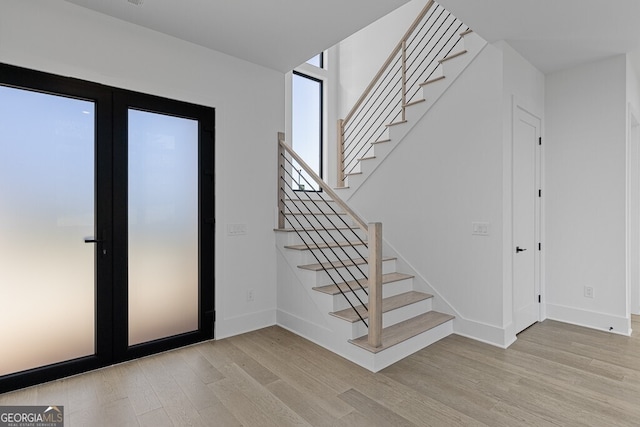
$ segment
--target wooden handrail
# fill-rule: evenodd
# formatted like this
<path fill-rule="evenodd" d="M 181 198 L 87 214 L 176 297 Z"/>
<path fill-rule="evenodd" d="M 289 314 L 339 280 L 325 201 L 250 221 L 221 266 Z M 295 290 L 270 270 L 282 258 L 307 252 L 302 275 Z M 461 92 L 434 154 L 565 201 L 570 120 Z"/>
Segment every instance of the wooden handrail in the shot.
<path fill-rule="evenodd" d="M 344 126 L 352 117 L 378 82 L 386 69 L 391 63 L 397 54 L 402 48 L 404 42 L 406 42 L 434 4 L 434 0 L 429 0 L 428 2 L 391 53 L 371 82 L 367 87 L 354 106 L 345 117 L 342 124 Z"/>
<path fill-rule="evenodd" d="M 355 221 L 359 228 L 368 234 L 369 230 L 367 223 L 350 208 L 313 170 L 301 157 L 286 144 L 284 133 L 278 132 L 278 138 L 279 146 L 287 152 L 317 184 L 321 188 L 333 199 L 342 210 Z M 280 181 L 278 184 L 278 188 L 282 187 Z M 277 201 L 280 205 L 281 200 Z M 283 173 L 279 170 L 279 174 Z"/>

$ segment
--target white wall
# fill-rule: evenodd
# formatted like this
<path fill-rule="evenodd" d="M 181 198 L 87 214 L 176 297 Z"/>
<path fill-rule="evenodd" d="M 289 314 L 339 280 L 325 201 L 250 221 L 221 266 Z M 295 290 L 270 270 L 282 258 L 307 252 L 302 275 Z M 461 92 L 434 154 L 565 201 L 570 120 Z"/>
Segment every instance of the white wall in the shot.
<path fill-rule="evenodd" d="M 626 315 L 626 222 L 626 59 L 623 54 L 603 60 L 547 75 L 545 99 L 546 135 L 544 150 L 546 178 L 544 195 L 546 224 L 545 243 L 545 280 L 547 317 L 605 330 L 613 326 L 613 332 L 628 333 L 629 320 Z M 584 286 L 594 287 L 594 298 L 585 298 Z"/>
<path fill-rule="evenodd" d="M 344 117 L 356 102 L 412 23 L 426 4 L 428 0 L 413 0 L 363 29 L 341 42 L 334 49 L 338 50 L 339 82 L 338 117 Z"/>
<path fill-rule="evenodd" d="M 457 332 L 501 346 L 509 345 L 516 337 L 512 328 L 512 274 L 511 167 L 512 115 L 514 99 L 542 119 L 544 110 L 544 75 L 503 41 L 486 48 L 374 173 L 348 201 L 369 221 L 383 221 L 385 240 L 423 280 L 427 291 L 434 291 L 443 303 L 442 309 L 450 308 L 458 318 L 455 328 Z M 474 221 L 490 222 L 489 237 L 473 236 L 470 232 Z"/>
<path fill-rule="evenodd" d="M 456 331 L 504 346 L 504 339 L 491 334 L 497 331 L 499 336 L 504 325 L 503 312 L 503 158 L 502 99 L 503 79 L 502 52 L 494 46 L 487 46 L 415 127 L 350 199 L 350 204 L 369 221 L 382 221 L 385 241 L 411 266 L 436 294 L 454 308 L 460 324 L 465 323 L 465 329 Z M 475 236 L 471 234 L 473 221 L 490 222 L 490 236 Z"/>
<path fill-rule="evenodd" d="M 140 27 L 107 17 L 63 1 L 45 0 L 30 1 L 4 0 L 0 4 L 0 62 L 16 65 L 208 106 L 216 108 L 216 252 L 215 257 L 216 275 L 216 337 L 220 338 L 275 323 L 276 293 L 276 257 L 273 228 L 274 221 L 276 158 L 276 135 L 284 126 L 284 76 L 277 72 Z M 227 223 L 247 223 L 248 235 L 228 238 L 225 232 Z M 248 288 L 255 289 L 255 302 L 247 303 L 245 295 Z"/>

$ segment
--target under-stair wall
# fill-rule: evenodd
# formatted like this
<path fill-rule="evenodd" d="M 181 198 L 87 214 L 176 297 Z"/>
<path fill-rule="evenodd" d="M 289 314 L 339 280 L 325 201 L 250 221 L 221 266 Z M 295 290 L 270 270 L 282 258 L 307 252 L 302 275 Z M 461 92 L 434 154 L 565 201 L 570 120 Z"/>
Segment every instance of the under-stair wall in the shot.
<path fill-rule="evenodd" d="M 508 346 L 514 337 L 508 333 L 510 303 L 505 301 L 511 293 L 505 287 L 511 285 L 505 279 L 504 241 L 505 210 L 504 141 L 503 52 L 495 46 L 487 46 L 411 130 L 349 199 L 350 205 L 364 216 L 375 214 L 385 225 L 385 241 L 416 278 L 416 288 L 432 293 L 455 312 L 454 332 L 503 347 Z M 489 236 L 472 235 L 472 222 L 489 223 Z"/>

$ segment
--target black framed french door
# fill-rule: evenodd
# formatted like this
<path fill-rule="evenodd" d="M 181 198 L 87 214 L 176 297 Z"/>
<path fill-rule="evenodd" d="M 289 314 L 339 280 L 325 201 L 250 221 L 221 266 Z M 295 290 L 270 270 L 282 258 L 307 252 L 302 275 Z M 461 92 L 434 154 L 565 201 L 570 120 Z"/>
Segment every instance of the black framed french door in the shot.
<path fill-rule="evenodd" d="M 0 392 L 11 390 L 184 345 L 213 338 L 213 318 L 214 110 L 208 108 L 16 67 L 0 64 L 0 343 Z"/>
<path fill-rule="evenodd" d="M 129 359 L 189 344 L 213 337 L 213 320 L 214 184 L 213 177 L 214 159 L 214 121 L 212 109 L 137 93 L 117 91 L 114 96 L 114 140 L 119 142 L 114 145 L 114 250 L 117 255 L 114 260 L 115 283 L 114 325 L 116 329 L 114 346 L 117 360 Z"/>

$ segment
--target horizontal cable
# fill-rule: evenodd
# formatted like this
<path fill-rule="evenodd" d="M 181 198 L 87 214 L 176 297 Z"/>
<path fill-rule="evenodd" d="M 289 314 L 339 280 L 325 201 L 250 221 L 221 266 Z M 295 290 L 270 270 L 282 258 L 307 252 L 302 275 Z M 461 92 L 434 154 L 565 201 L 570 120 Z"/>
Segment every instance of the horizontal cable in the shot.
<path fill-rule="evenodd" d="M 368 248 L 368 244 L 356 233 L 338 213 L 333 207 L 323 196 L 319 195 L 320 200 L 322 200 L 331 211 L 337 218 L 341 220 L 342 224 L 349 229 L 365 248 Z M 349 240 L 331 220 L 320 206 L 316 203 L 316 199 L 313 199 L 306 191 L 305 193 L 307 196 L 308 200 L 310 200 L 318 210 L 318 211 L 324 215 L 327 220 L 329 220 L 339 233 L 344 240 Z M 295 167 L 292 162 L 283 155 L 285 162 L 291 165 L 295 170 Z M 310 183 L 304 175 L 299 176 L 304 179 L 305 183 L 311 185 Z M 290 176 L 294 183 L 296 181 L 285 168 L 285 173 Z M 300 200 L 300 198 L 296 191 L 296 195 Z M 362 256 L 359 252 L 358 250 L 358 255 Z M 336 244 L 339 242 L 334 240 Z M 355 248 L 357 252 L 357 248 L 353 247 Z"/>
<path fill-rule="evenodd" d="M 363 287 L 353 273 L 349 270 L 340 257 L 324 238 L 320 233 L 318 235 L 329 251 L 334 255 L 355 281 L 359 284 L 363 291 L 367 294 Z M 311 216 L 317 221 L 319 226 L 334 240 L 334 243 L 338 243 L 333 236 L 326 228 L 322 222 L 318 220 L 309 207 L 305 205 L 305 206 Z M 282 175 L 281 178 L 284 182 L 294 193 L 299 200 L 302 201 L 300 197 Z M 323 214 L 327 221 L 331 224 L 333 228 L 337 228 L 333 221 L 329 218 L 327 214 L 321 211 L 320 213 Z M 347 258 L 352 259 L 344 247 L 340 246 L 339 247 Z M 367 277 L 367 275 L 362 271 L 358 265 L 354 266 L 362 276 Z M 284 172 L 291 177 L 293 182 L 295 182 L 295 180 L 286 169 L 283 167 Z M 364 258 L 360 253 L 357 248 L 353 247 L 357 254 L 364 259 Z M 310 227 L 317 231 L 316 227 L 308 220 Z M 302 209 L 298 206 L 298 211 L 302 214 Z M 317 249 L 322 252 L 322 247 Z M 339 215 L 337 216 L 342 220 Z"/>
<path fill-rule="evenodd" d="M 368 324 L 361 315 L 349 298 L 345 293 L 337 282 L 325 267 L 316 254 L 311 251 L 309 246 L 293 223 L 285 216 L 285 220 L 286 220 L 303 243 L 309 249 L 313 256 L 326 274 L 327 274 L 333 284 L 337 287 L 339 291 L 367 328 L 368 328 Z M 351 293 L 355 295 L 355 293 L 351 287 L 348 282 L 344 282 L 351 292 Z M 305 230 L 295 216 L 293 217 L 298 222 L 302 230 Z M 312 242 L 314 240 L 311 237 L 307 231 L 309 239 L 310 237 Z M 285 212 L 279 212 L 283 215 L 285 215 Z"/>

